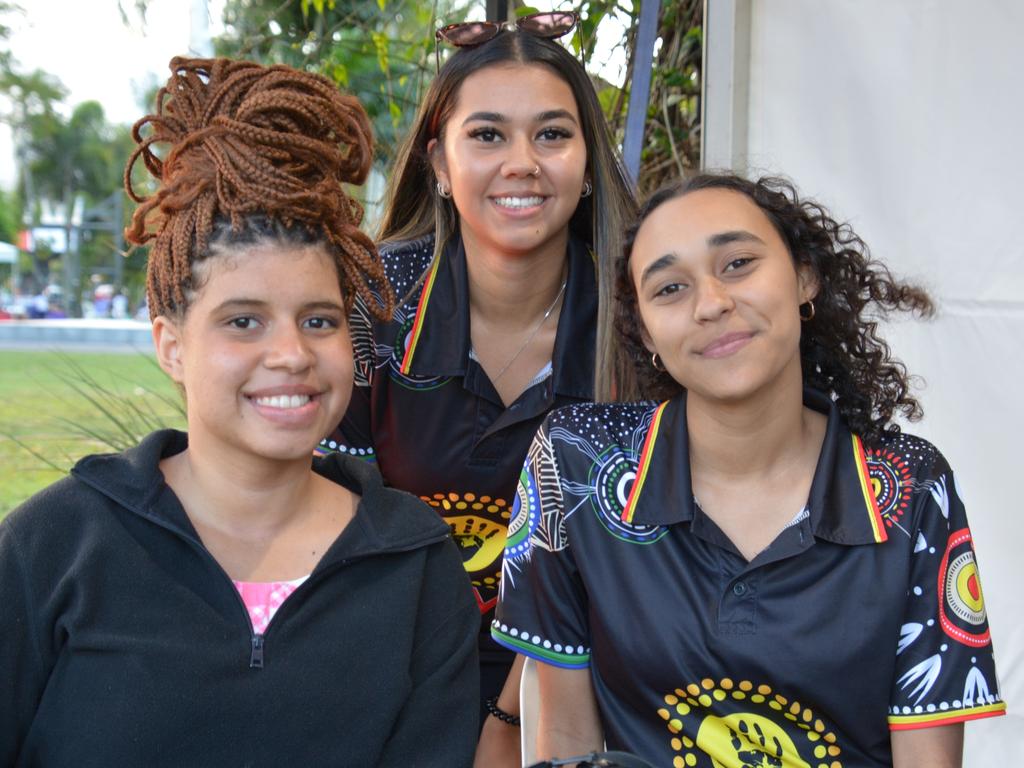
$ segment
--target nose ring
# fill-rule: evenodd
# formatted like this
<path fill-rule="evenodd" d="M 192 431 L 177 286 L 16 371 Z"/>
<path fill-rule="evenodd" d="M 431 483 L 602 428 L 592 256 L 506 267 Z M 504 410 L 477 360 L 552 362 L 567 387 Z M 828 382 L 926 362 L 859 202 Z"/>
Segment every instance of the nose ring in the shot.
<path fill-rule="evenodd" d="M 534 169 L 527 175 L 538 177 L 540 173 L 540 169 L 539 165 L 535 165 Z"/>

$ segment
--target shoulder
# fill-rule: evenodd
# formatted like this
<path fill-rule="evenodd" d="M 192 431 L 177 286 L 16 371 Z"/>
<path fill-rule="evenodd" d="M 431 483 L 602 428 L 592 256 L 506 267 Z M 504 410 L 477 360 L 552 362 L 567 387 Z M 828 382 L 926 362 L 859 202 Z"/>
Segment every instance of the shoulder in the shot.
<path fill-rule="evenodd" d="M 462 557 L 453 541 L 450 527 L 435 510 L 412 494 L 385 486 L 377 467 L 350 455 L 332 454 L 315 460 L 316 471 L 360 496 L 355 522 L 363 530 L 366 554 L 384 554 L 417 564 L 415 570 L 421 585 L 429 585 L 430 590 L 420 590 L 421 600 L 434 600 L 428 595 L 437 595 L 441 607 L 456 605 L 454 613 L 467 611 L 474 615 L 473 624 L 478 624 L 476 603 Z M 392 560 L 389 569 L 397 567 Z"/>
<path fill-rule="evenodd" d="M 895 471 L 901 480 L 912 480 L 918 484 L 936 480 L 950 473 L 951 469 L 945 457 L 932 443 L 921 437 L 903 432 L 887 433 L 874 445 L 865 447 L 865 457 L 869 465 L 880 466 Z"/>
<path fill-rule="evenodd" d="M 131 510 L 147 506 L 154 494 L 160 493 L 163 478 L 158 466 L 161 458 L 178 453 L 187 447 L 187 433 L 165 428 L 149 434 L 135 446 L 121 453 L 88 454 L 77 462 L 69 475 L 37 493 L 13 511 L 0 525 L 18 535 L 24 530 L 30 537 L 49 536 L 52 541 L 80 538 L 86 526 L 105 526 L 109 516 L 100 513 L 108 510 L 121 509 Z"/>
<path fill-rule="evenodd" d="M 33 527 L 42 518 L 54 515 L 66 514 L 69 508 L 74 506 L 75 501 L 81 499 L 83 492 L 88 493 L 88 489 L 74 477 L 66 476 L 38 492 L 18 506 L 0 523 L 0 528 L 6 532 L 13 530 L 20 532 Z"/>
<path fill-rule="evenodd" d="M 605 457 L 617 455 L 634 462 L 639 455 L 659 406 L 652 402 L 635 403 L 587 403 L 575 404 L 556 409 L 548 415 L 538 432 L 529 455 L 529 460 L 553 461 L 560 474 L 574 477 L 589 473 L 594 465 L 603 464 Z"/>
<path fill-rule="evenodd" d="M 569 405 L 552 411 L 545 419 L 544 426 L 548 431 L 561 430 L 584 436 L 590 436 L 612 442 L 632 439 L 637 428 L 648 425 L 660 404 L 649 401 L 631 403 L 582 403 Z"/>
<path fill-rule="evenodd" d="M 350 319 L 357 359 L 364 347 L 372 350 L 374 329 L 379 329 L 383 326 L 394 326 L 396 321 L 415 310 L 421 293 L 425 275 L 433 260 L 435 239 L 432 233 L 416 239 L 400 241 L 388 241 L 378 244 L 378 250 L 388 284 L 396 300 L 395 313 L 392 321 L 381 322 L 371 313 L 362 296 L 356 295 Z M 378 291 L 374 289 L 375 300 L 382 301 Z"/>
<path fill-rule="evenodd" d="M 326 478 L 347 488 L 360 497 L 357 515 L 371 531 L 373 540 L 383 549 L 398 550 L 412 550 L 433 545 L 450 537 L 450 530 L 445 522 L 429 505 L 410 493 L 385 486 L 377 466 L 350 454 L 334 453 L 314 458 L 314 470 Z"/>
<path fill-rule="evenodd" d="M 945 536 L 946 532 L 967 526 L 967 518 L 957 478 L 946 459 L 938 449 L 926 439 L 907 433 L 889 433 L 875 444 L 865 447 L 866 470 L 871 482 L 879 511 L 889 524 L 899 523 L 909 530 L 926 529 L 934 536 Z"/>
<path fill-rule="evenodd" d="M 25 563 L 35 565 L 52 564 L 61 559 L 62 554 L 95 537 L 95 529 L 103 515 L 97 514 L 109 503 L 102 495 L 75 477 L 67 476 L 37 493 L 13 510 L 0 524 L 0 554 L 0 558 L 14 555 Z"/>
<path fill-rule="evenodd" d="M 435 245 L 434 235 L 432 233 L 416 239 L 400 241 L 392 241 L 381 243 L 378 248 L 388 281 L 398 301 L 402 302 L 410 292 L 417 293 L 416 288 L 423 275 L 433 260 Z"/>

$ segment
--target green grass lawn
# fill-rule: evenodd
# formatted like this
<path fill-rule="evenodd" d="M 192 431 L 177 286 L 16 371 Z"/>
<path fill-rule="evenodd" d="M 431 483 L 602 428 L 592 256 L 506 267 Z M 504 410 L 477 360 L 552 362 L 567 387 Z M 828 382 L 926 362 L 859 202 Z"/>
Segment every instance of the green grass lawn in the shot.
<path fill-rule="evenodd" d="M 169 379 L 157 366 L 153 358 L 139 354 L 101 354 L 12 351 L 0 351 L 0 518 L 39 489 L 57 480 L 83 455 L 123 447 L 157 426 L 184 427 L 178 394 Z"/>

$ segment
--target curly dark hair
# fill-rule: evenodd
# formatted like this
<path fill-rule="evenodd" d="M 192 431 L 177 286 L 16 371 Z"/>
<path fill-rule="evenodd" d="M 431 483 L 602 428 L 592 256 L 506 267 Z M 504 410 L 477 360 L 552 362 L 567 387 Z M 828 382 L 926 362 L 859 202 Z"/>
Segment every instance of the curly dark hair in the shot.
<path fill-rule="evenodd" d="M 126 165 L 124 180 L 127 194 L 139 204 L 125 233 L 128 241 L 138 246 L 153 241 L 148 260 L 147 294 L 151 316 L 183 317 L 204 276 L 201 265 L 221 247 L 269 242 L 324 245 L 335 264 L 346 304 L 358 293 L 376 315 L 389 318 L 393 304 L 377 249 L 371 239 L 359 229 L 363 208 L 342 188 L 345 183 L 362 184 L 372 163 L 372 132 L 369 119 L 357 98 L 343 94 L 326 78 L 282 65 L 266 66 L 244 61 L 176 57 L 170 61 L 171 77 L 156 97 L 156 110 L 135 123 L 131 134 L 138 145 Z M 131 170 L 139 159 L 159 185 L 151 195 L 136 192 Z"/>
<path fill-rule="evenodd" d="M 661 189 L 648 200 L 627 235 L 625 251 L 617 263 L 615 327 L 636 370 L 640 392 L 627 394 L 662 400 L 678 395 L 684 388 L 666 372 L 655 370 L 642 340 L 636 290 L 628 264 L 638 230 L 648 216 L 667 201 L 702 189 L 724 189 L 743 194 L 758 206 L 779 233 L 797 268 L 808 268 L 819 284 L 812 319 L 803 323 L 800 344 L 804 385 L 829 394 L 851 430 L 869 444 L 877 444 L 884 434 L 900 432 L 893 419 L 897 411 L 910 421 L 919 420 L 924 413 L 917 399 L 911 396 L 908 372 L 878 332 L 878 322 L 893 312 L 910 312 L 929 317 L 934 311 L 932 300 L 922 288 L 898 281 L 884 264 L 872 258 L 864 241 L 845 223 L 838 223 L 821 204 L 800 197 L 792 182 L 770 176 L 753 181 L 728 173 L 704 173 Z"/>

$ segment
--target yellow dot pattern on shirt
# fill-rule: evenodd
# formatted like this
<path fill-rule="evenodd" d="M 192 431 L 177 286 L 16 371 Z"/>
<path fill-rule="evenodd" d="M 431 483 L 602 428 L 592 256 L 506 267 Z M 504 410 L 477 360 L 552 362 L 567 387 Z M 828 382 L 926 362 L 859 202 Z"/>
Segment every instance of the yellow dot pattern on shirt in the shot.
<path fill-rule="evenodd" d="M 840 759 L 841 751 L 835 734 L 827 729 L 823 721 L 815 716 L 813 710 L 774 692 L 768 684 L 756 684 L 746 680 L 735 682 L 728 677 L 717 681 L 706 678 L 698 682 L 692 682 L 665 695 L 662 700 L 666 706 L 656 710 L 671 735 L 670 745 L 675 754 L 672 765 L 676 768 L 691 768 L 697 764 L 699 751 L 695 741 L 701 724 L 705 718 L 714 714 L 713 705 L 728 700 L 754 705 L 749 711 L 761 710 L 770 719 L 777 722 L 780 713 L 804 734 L 816 762 L 812 763 L 813 768 L 843 768 Z"/>
<path fill-rule="evenodd" d="M 511 511 L 506 500 L 485 495 L 478 496 L 474 493 L 469 492 L 462 494 L 455 492 L 437 493 L 430 496 L 420 496 L 421 500 L 444 512 L 484 512 L 494 515 L 498 515 L 501 519 L 509 520 L 511 516 Z"/>

